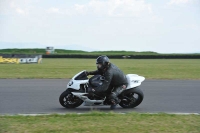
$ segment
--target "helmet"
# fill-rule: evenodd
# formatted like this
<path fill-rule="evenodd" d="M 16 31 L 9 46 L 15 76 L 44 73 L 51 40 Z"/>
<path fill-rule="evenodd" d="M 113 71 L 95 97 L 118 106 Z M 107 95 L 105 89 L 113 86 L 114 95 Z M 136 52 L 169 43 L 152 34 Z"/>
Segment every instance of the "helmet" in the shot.
<path fill-rule="evenodd" d="M 103 56 L 100 56 L 96 59 L 97 69 L 101 71 L 102 70 L 106 68 L 106 66 L 107 68 L 110 62 L 109 59 L 106 55 L 101 55 Z"/>

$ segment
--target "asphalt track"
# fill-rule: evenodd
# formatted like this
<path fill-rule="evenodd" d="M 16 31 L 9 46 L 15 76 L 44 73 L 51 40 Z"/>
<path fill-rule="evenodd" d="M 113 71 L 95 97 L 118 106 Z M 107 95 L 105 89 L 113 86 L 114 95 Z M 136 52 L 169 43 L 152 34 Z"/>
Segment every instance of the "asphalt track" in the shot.
<path fill-rule="evenodd" d="M 23 114 L 37 114 L 60 113 L 85 113 L 92 110 L 97 110 L 106 112 L 110 112 L 109 106 L 92 106 L 94 107 L 86 106 L 81 106 L 77 108 L 73 109 L 67 109 L 62 107 L 59 103 L 59 97 L 62 92 L 66 89 L 66 85 L 69 80 L 67 79 L 0 79 L 0 115 L 4 115 Z M 119 106 L 117 108 L 114 112 L 119 112 L 123 113 L 135 111 L 135 112 L 156 113 L 160 112 L 171 113 L 200 113 L 200 80 L 145 80 L 140 87 L 143 91 L 145 96 L 143 101 L 138 107 L 130 109 L 124 109 Z"/>

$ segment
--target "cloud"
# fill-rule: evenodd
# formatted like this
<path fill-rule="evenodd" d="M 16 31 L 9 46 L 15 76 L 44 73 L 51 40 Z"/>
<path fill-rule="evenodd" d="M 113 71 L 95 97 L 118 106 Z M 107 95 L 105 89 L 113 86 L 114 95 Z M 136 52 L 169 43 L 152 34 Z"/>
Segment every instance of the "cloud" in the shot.
<path fill-rule="evenodd" d="M 151 5 L 144 2 L 144 0 L 109 0 L 105 1 L 99 0 L 92 0 L 88 3 L 83 5 L 79 5 L 77 4 L 73 7 L 77 10 L 80 11 L 81 8 L 81 11 L 89 14 L 93 13 L 94 14 L 100 15 L 117 16 L 138 16 L 144 13 L 152 14 L 152 9 Z"/>
<path fill-rule="evenodd" d="M 59 8 L 51 7 L 53 8 L 49 8 L 49 9 L 45 11 L 48 13 L 63 13 L 59 11 L 61 10 Z"/>
<path fill-rule="evenodd" d="M 22 8 L 17 8 L 15 9 L 17 13 L 22 14 L 28 14 L 28 12 L 25 12 L 27 11 L 20 9 Z"/>
<path fill-rule="evenodd" d="M 0 8 L 1 14 L 13 14 L 15 13 L 23 15 L 31 14 L 40 12 L 42 13 L 66 15 L 70 16 L 83 15 L 105 16 L 118 17 L 133 17 L 131 16 L 137 17 L 139 16 L 152 14 L 152 8 L 151 4 L 146 3 L 145 0 L 91 0 L 86 3 L 82 4 L 75 3 L 70 6 L 68 5 L 62 4 L 64 5 L 59 5 L 59 4 L 52 7 L 44 6 L 37 6 L 41 4 L 41 1 L 25 0 L 9 0 L 7 1 L 1 1 L 0 4 Z"/>
<path fill-rule="evenodd" d="M 31 1 L 29 0 L 7 0 L 5 1 L 0 1 L 0 14 L 5 15 L 14 15 L 16 14 L 25 15 L 29 14 L 29 12 L 32 6 L 31 5 Z"/>
<path fill-rule="evenodd" d="M 185 4 L 191 2 L 193 0 L 169 0 L 171 1 L 167 4 L 172 5 L 176 4 L 175 5 L 181 4 Z"/>
<path fill-rule="evenodd" d="M 26 15 L 29 14 L 29 9 L 30 11 L 29 3 L 30 5 L 29 1 L 21 0 L 20 2 L 12 1 L 11 0 L 10 7 L 15 10 L 15 12 L 22 15 Z"/>
<path fill-rule="evenodd" d="M 74 7 L 76 13 L 79 14 L 86 14 L 87 12 L 87 7 L 84 5 L 75 4 Z"/>
<path fill-rule="evenodd" d="M 72 16 L 79 15 L 84 15 L 109 16 L 115 17 L 126 16 L 139 16 L 143 14 L 152 14 L 152 8 L 151 4 L 147 4 L 144 0 L 104 0 L 106 1 L 98 0 L 92 0 L 87 3 L 83 4 L 74 4 L 70 7 L 62 8 L 61 7 L 55 8 L 50 8 L 47 10 L 47 13 L 56 13 L 68 15 L 74 15 Z"/>

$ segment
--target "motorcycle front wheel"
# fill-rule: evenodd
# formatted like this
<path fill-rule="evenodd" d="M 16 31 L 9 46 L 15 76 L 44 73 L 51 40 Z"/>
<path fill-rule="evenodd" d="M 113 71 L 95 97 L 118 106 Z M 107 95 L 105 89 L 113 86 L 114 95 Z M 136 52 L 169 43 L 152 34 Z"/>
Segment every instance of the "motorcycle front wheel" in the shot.
<path fill-rule="evenodd" d="M 121 102 L 119 104 L 121 107 L 126 108 L 133 108 L 137 106 L 143 101 L 144 95 L 141 89 L 137 88 L 134 88 L 124 91 L 122 95 L 121 96 Z"/>
<path fill-rule="evenodd" d="M 68 108 L 75 108 L 79 106 L 83 103 L 83 102 L 84 101 L 79 98 L 73 95 L 71 92 L 75 92 L 75 90 L 69 89 L 65 91 L 60 95 L 59 100 L 60 103 L 63 107 Z"/>

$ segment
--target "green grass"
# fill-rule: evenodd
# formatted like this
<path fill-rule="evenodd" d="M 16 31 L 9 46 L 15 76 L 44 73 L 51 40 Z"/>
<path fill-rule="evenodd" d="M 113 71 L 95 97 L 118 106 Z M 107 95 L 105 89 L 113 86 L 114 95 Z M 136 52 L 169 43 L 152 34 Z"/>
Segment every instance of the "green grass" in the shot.
<path fill-rule="evenodd" d="M 162 114 L 164 113 L 158 114 L 144 114 L 136 113 L 120 114 L 109 112 L 111 113 L 95 112 L 90 112 L 92 113 L 77 115 L 79 114 L 54 115 L 44 116 L 46 115 L 33 117 L 31 116 L 0 116 L 0 132 L 27 133 L 43 133 L 47 132 L 72 133 L 132 133 L 134 132 L 147 133 L 200 133 L 200 115 L 182 115 Z"/>
<path fill-rule="evenodd" d="M 115 64 L 120 68 L 122 69 L 125 74 L 132 73 L 141 75 L 148 79 L 195 79 L 199 80 L 200 78 L 200 60 L 198 59 L 111 59 L 111 62 Z M 96 70 L 96 68 L 95 59 L 71 59 L 67 58 L 65 59 L 43 59 L 43 63 L 41 64 L 0 64 L 0 78 L 56 78 L 72 78 L 72 76 L 80 71 L 85 70 Z"/>

